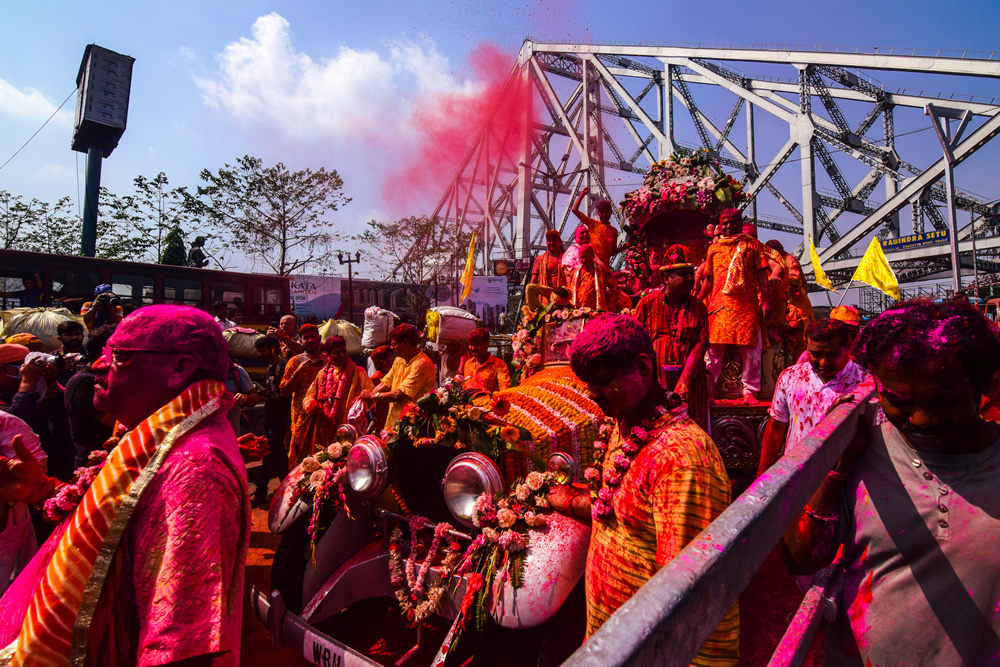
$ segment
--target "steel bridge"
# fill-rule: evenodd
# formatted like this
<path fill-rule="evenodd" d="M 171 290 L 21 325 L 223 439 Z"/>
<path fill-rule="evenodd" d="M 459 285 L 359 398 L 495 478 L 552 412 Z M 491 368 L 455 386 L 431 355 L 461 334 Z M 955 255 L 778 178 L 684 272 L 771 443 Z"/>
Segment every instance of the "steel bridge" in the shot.
<path fill-rule="evenodd" d="M 807 239 L 813 238 L 824 270 L 836 282 L 847 282 L 874 233 L 883 239 L 956 227 L 954 238 L 963 269 L 972 269 L 974 244 L 979 271 L 1000 272 L 1000 233 L 995 205 L 961 188 L 961 181 L 948 194 L 952 169 L 984 148 L 1000 131 L 1000 99 L 928 91 L 970 88 L 980 79 L 1000 79 L 1000 53 L 940 50 L 702 44 L 680 45 L 543 43 L 527 39 L 507 81 L 504 95 L 527 89 L 528 114 L 513 114 L 499 105 L 483 124 L 433 214 L 444 223 L 477 231 L 484 272 L 494 258 L 527 259 L 544 245 L 544 231 L 556 228 L 568 238 L 572 203 L 583 187 L 591 188 L 591 205 L 600 197 L 616 202 L 639 185 L 648 166 L 680 149 L 707 150 L 754 195 L 746 211 L 763 228 L 796 236 L 788 249 L 798 254 L 810 273 Z M 921 280 L 952 271 L 948 243 L 886 253 L 901 282 Z M 920 90 L 889 87 L 874 77 L 875 73 L 924 86 Z"/>

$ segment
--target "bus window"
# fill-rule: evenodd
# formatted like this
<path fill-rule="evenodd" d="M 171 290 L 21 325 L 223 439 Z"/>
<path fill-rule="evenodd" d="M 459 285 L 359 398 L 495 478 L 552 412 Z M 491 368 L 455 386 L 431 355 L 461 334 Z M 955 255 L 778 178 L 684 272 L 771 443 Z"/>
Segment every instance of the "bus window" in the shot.
<path fill-rule="evenodd" d="M 58 268 L 52 268 L 52 298 L 63 298 L 63 303 L 74 312 L 78 312 L 83 303 L 92 300 L 94 296 L 94 288 L 103 283 L 100 273 L 96 271 L 76 270 L 70 270 Z"/>
<path fill-rule="evenodd" d="M 213 282 L 211 285 L 211 297 L 209 305 L 217 301 L 222 301 L 232 308 L 243 310 L 245 309 L 244 301 L 245 297 L 244 285 L 236 283 Z"/>
<path fill-rule="evenodd" d="M 154 280 L 152 276 L 136 274 L 112 273 L 111 277 L 112 291 L 121 298 L 123 307 L 128 314 L 129 307 L 136 308 L 152 304 L 154 300 Z"/>
<path fill-rule="evenodd" d="M 200 307 L 202 304 L 202 283 L 196 280 L 192 280 L 175 278 L 164 278 L 164 297 L 165 303 L 173 305 L 182 305 L 194 307 Z"/>
<path fill-rule="evenodd" d="M 25 307 L 20 298 L 16 294 L 25 290 L 23 279 L 34 277 L 30 274 L 24 274 L 24 276 L 16 276 L 4 275 L 0 276 L 0 294 L 9 294 L 12 296 L 0 296 L 0 309 L 6 310 L 14 308 Z"/>
<path fill-rule="evenodd" d="M 252 316 L 262 321 L 267 321 L 278 320 L 281 316 L 282 290 L 277 288 L 268 288 L 256 287 L 253 289 Z M 248 316 L 252 313 L 246 313 Z"/>

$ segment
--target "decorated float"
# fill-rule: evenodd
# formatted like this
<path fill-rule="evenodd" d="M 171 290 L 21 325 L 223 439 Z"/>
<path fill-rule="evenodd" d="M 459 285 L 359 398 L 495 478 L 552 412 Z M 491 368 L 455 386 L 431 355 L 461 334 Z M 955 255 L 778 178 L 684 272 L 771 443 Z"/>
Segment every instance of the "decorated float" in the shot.
<path fill-rule="evenodd" d="M 252 589 L 249 602 L 257 616 L 270 627 L 274 641 L 301 646 L 304 657 L 320 664 L 340 656 L 366 664 L 365 648 L 332 636 L 329 625 L 344 609 L 374 598 L 394 598 L 401 618 L 420 630 L 443 619 L 445 633 L 418 632 L 410 658 L 433 643 L 437 663 L 463 661 L 482 648 L 478 642 L 502 632 L 532 632 L 533 650 L 557 665 L 583 641 L 582 580 L 590 534 L 589 524 L 550 510 L 546 496 L 553 486 L 574 481 L 579 470 L 593 462 L 597 425 L 602 415 L 568 365 L 569 345 L 591 312 L 540 312 L 532 343 L 516 346 L 521 354 L 539 355 L 519 386 L 492 395 L 468 393 L 456 383 L 444 386 L 407 407 L 393 434 L 359 436 L 351 427 L 341 427 L 334 444 L 306 459 L 280 484 L 268 516 L 272 531 L 283 534 L 272 571 L 272 593 Z M 576 603 L 563 605 L 572 593 Z"/>

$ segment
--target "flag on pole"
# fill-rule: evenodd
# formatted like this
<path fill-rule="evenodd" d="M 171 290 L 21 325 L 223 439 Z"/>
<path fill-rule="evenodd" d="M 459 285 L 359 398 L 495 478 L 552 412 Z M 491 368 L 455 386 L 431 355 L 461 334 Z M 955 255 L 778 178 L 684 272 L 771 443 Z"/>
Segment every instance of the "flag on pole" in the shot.
<path fill-rule="evenodd" d="M 474 261 L 476 238 L 476 233 L 473 232 L 468 250 L 466 262 L 461 280 L 463 287 L 462 295 L 458 303 L 460 305 L 468 298 L 471 293 L 474 271 Z"/>
<path fill-rule="evenodd" d="M 808 237 L 810 258 L 815 278 L 817 284 L 829 290 L 837 291 L 821 267 L 818 255 L 810 235 Z"/>
<path fill-rule="evenodd" d="M 898 300 L 902 300 L 902 295 L 900 291 L 897 279 L 882 250 L 877 235 L 872 240 L 851 280 L 857 280 L 868 284 Z"/>

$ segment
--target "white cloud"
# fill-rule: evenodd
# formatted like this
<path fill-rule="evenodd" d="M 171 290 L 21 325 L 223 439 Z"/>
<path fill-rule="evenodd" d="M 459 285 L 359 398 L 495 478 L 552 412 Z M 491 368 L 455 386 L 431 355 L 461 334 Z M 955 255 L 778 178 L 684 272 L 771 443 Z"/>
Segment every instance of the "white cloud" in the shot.
<path fill-rule="evenodd" d="M 257 19 L 251 29 L 252 35 L 228 44 L 217 58 L 219 69 L 213 76 L 195 78 L 206 103 L 242 121 L 272 126 L 274 130 L 299 139 L 348 139 L 381 136 L 390 141 L 413 135 L 409 120 L 410 101 L 414 94 L 433 92 L 475 94 L 478 84 L 460 81 L 450 73 L 448 60 L 438 52 L 432 40 L 425 36 L 418 42 L 396 40 L 387 43 L 387 56 L 374 51 L 341 47 L 333 57 L 316 59 L 294 48 L 289 22 L 275 12 Z"/>
<path fill-rule="evenodd" d="M 55 104 L 47 99 L 41 92 L 33 88 L 29 88 L 24 91 L 19 90 L 4 80 L 0 78 L 0 114 L 8 115 L 27 120 L 43 122 L 52 115 L 56 108 Z M 64 109 L 52 121 L 68 124 L 72 122 L 72 112 Z"/>

